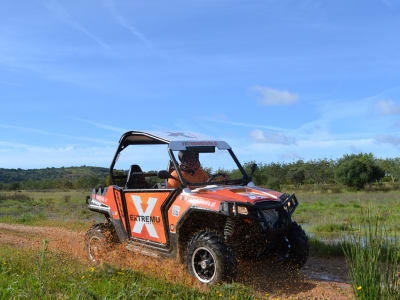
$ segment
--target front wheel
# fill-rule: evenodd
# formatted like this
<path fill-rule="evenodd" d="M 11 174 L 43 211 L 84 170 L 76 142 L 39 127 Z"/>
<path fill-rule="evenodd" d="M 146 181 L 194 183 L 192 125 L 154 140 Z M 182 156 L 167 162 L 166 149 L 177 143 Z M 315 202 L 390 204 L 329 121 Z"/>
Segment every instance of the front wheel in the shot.
<path fill-rule="evenodd" d="M 208 284 L 214 284 L 218 282 L 227 281 L 235 279 L 236 273 L 237 271 L 236 260 L 231 249 L 225 245 L 224 240 L 221 236 L 214 232 L 204 231 L 196 233 L 188 244 L 185 257 L 185 262 L 188 269 L 189 273 L 196 277 L 200 282 Z"/>
<path fill-rule="evenodd" d="M 110 250 L 112 246 L 115 242 L 115 237 L 112 229 L 109 224 L 102 223 L 96 224 L 91 227 L 85 236 L 85 245 L 87 254 L 89 259 L 91 263 L 95 264 L 99 264 L 103 262 L 105 255 L 106 257 L 106 252 Z"/>
<path fill-rule="evenodd" d="M 309 245 L 308 238 L 302 227 L 295 222 L 293 222 L 289 231 L 286 237 L 287 250 L 286 255 L 285 262 L 294 268 L 299 269 L 304 266 L 307 261 L 309 254 Z"/>

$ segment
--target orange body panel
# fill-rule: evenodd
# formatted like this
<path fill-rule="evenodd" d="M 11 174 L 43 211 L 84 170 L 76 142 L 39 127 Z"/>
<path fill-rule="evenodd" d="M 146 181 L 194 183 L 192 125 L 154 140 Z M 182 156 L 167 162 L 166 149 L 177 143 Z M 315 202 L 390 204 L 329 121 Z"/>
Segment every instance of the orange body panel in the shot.
<path fill-rule="evenodd" d="M 177 197 L 168 211 L 168 216 L 170 232 L 175 232 L 177 223 L 183 214 L 191 207 L 198 207 L 218 212 L 219 210 L 221 201 L 229 201 L 233 202 L 254 204 L 261 201 L 280 201 L 279 197 L 282 193 L 267 189 L 255 187 L 231 186 L 215 186 L 213 187 L 205 187 L 192 190 L 190 193 L 182 193 Z"/>
<path fill-rule="evenodd" d="M 132 237 L 135 237 L 160 243 L 165 244 L 166 240 L 164 225 L 164 221 L 161 212 L 161 206 L 169 195 L 171 192 L 134 192 L 130 193 L 125 193 L 125 197 L 128 213 L 131 233 Z"/>
<path fill-rule="evenodd" d="M 124 222 L 123 214 L 122 212 L 123 210 L 120 196 L 119 197 L 119 201 L 118 198 L 115 198 L 117 194 L 120 195 L 119 191 L 115 190 L 111 185 L 107 190 L 106 194 L 105 195 L 93 194 L 92 193 L 91 198 L 96 200 L 108 206 L 110 209 L 111 214 L 113 219 L 118 219 L 120 218 L 118 212 L 116 202 L 117 199 L 119 207 L 119 212 Z"/>

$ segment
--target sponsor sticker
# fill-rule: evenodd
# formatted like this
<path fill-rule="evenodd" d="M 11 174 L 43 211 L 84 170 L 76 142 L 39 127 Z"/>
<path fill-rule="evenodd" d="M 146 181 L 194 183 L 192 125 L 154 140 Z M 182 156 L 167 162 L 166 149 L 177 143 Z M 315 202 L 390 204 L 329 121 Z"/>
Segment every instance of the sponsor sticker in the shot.
<path fill-rule="evenodd" d="M 179 216 L 180 210 L 180 206 L 178 206 L 174 205 L 172 208 L 172 216 L 177 216 L 175 217 Z"/>
<path fill-rule="evenodd" d="M 130 215 L 131 221 L 135 221 L 135 224 L 132 230 L 133 233 L 141 233 L 145 226 L 150 236 L 155 238 L 159 238 L 153 223 L 160 223 L 160 216 L 152 216 L 151 214 L 155 206 L 158 199 L 156 198 L 150 197 L 148 201 L 146 210 L 143 209 L 142 205 L 142 201 L 141 197 L 136 195 L 132 195 L 131 197 L 134 204 L 138 212 L 138 215 Z"/>
<path fill-rule="evenodd" d="M 214 208 L 216 206 L 216 202 L 211 201 L 202 199 L 191 198 L 193 199 L 189 199 L 188 202 L 192 204 L 204 205 L 210 207 L 210 208 Z"/>
<path fill-rule="evenodd" d="M 264 195 L 261 195 L 250 192 L 245 192 L 241 193 L 237 193 L 240 195 L 245 196 L 252 200 L 256 200 L 266 198 Z"/>

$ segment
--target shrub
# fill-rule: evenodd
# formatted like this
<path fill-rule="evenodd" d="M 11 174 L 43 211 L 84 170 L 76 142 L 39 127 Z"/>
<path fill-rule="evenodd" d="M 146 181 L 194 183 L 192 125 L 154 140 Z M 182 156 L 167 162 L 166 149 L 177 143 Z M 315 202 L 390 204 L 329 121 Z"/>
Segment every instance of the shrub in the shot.
<path fill-rule="evenodd" d="M 337 181 L 351 187 L 362 189 L 367 183 L 371 183 L 375 181 L 379 180 L 385 176 L 384 172 L 382 168 L 377 165 L 374 158 L 372 154 L 354 154 L 352 155 L 346 155 L 338 161 L 338 164 L 335 170 L 335 177 Z"/>

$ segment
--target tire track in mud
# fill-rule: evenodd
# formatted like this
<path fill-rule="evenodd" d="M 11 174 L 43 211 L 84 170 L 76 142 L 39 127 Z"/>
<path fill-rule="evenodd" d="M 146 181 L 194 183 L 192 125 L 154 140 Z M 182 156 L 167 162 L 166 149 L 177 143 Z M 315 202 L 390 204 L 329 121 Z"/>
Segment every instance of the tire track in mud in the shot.
<path fill-rule="evenodd" d="M 237 281 L 246 285 L 251 286 L 258 292 L 261 297 L 266 293 L 284 299 L 353 299 L 351 288 L 347 281 L 345 263 L 344 259 L 334 258 L 330 259 L 324 258 L 310 257 L 306 265 L 300 272 L 283 269 L 281 265 L 253 263 L 240 263 Z M 54 227 L 42 227 L 19 225 L 15 225 L 0 223 L 0 244 L 6 244 L 23 248 L 40 249 L 43 238 L 49 241 L 48 248 L 52 251 L 65 253 L 74 258 L 89 264 L 84 247 L 85 233 Z M 172 259 L 163 259 L 144 256 L 127 250 L 124 245 L 120 244 L 113 248 L 107 255 L 106 263 L 124 268 L 129 268 L 140 271 L 146 274 L 167 280 L 173 283 L 179 283 L 197 287 L 203 290 L 208 289 L 187 273 L 183 265 Z"/>

